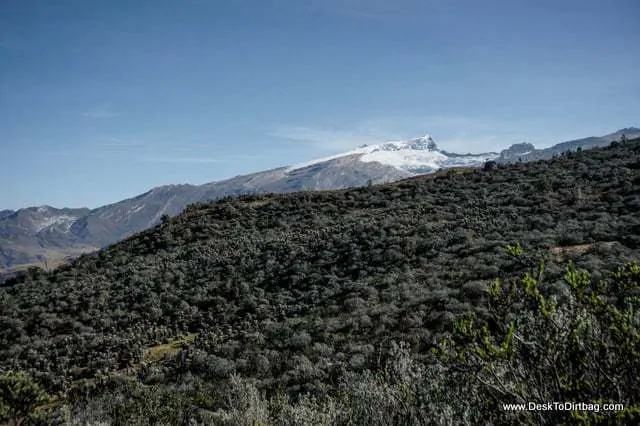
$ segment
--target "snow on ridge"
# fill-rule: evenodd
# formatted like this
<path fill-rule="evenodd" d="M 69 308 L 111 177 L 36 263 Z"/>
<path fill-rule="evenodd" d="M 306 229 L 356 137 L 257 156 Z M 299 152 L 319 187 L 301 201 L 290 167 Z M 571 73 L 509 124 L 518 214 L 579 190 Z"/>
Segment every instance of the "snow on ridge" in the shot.
<path fill-rule="evenodd" d="M 141 204 L 143 205 L 137 205 L 133 207 L 129 210 L 127 214 L 131 214 L 136 213 L 145 208 L 145 204 Z"/>
<path fill-rule="evenodd" d="M 431 135 L 427 134 L 421 137 L 410 140 L 400 141 L 392 141 L 371 145 L 363 145 L 358 148 L 342 153 L 297 164 L 286 169 L 284 173 L 287 173 L 314 165 L 350 155 L 359 155 L 359 161 L 366 162 L 376 162 L 394 167 L 401 170 L 418 173 L 423 173 L 430 170 L 434 171 L 444 167 L 468 166 L 481 164 L 486 161 L 496 159 L 499 155 L 494 153 L 465 155 L 461 156 L 450 156 L 439 150 Z"/>
<path fill-rule="evenodd" d="M 39 232 L 45 229 L 58 225 L 62 225 L 65 229 L 65 232 L 69 230 L 71 226 L 78 218 L 74 216 L 64 215 L 55 216 L 37 221 L 33 221 L 33 225 L 35 232 Z"/>
<path fill-rule="evenodd" d="M 495 153 L 484 153 L 486 154 L 468 155 L 457 157 L 447 157 L 446 163 L 465 165 L 470 164 L 479 164 L 483 163 L 487 161 L 494 160 L 500 157 L 500 155 Z"/>
<path fill-rule="evenodd" d="M 304 162 L 289 167 L 284 171 L 287 173 L 331 160 L 352 155 L 357 155 L 370 154 L 374 152 L 385 151 L 391 151 L 414 150 L 418 151 L 417 146 L 433 140 L 429 134 L 409 141 L 389 141 L 378 144 L 368 145 L 363 145 L 355 149 L 345 152 Z"/>
<path fill-rule="evenodd" d="M 370 152 L 375 149 L 376 145 L 370 146 L 363 146 L 353 150 L 341 153 L 326 157 L 316 159 L 294 165 L 287 168 L 284 172 L 287 173 L 321 163 L 335 159 L 351 155 L 360 154 L 364 154 Z"/>
<path fill-rule="evenodd" d="M 363 162 L 377 162 L 405 170 L 419 168 L 431 168 L 435 169 L 439 168 L 441 163 L 447 160 L 448 156 L 436 151 L 399 150 L 398 150 L 396 151 L 376 151 L 363 155 L 359 160 Z"/>

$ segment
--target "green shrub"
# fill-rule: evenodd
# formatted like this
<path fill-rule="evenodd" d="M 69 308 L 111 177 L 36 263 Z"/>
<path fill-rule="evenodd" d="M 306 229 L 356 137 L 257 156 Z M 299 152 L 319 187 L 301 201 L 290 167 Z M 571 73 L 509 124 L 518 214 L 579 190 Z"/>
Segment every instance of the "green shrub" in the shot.
<path fill-rule="evenodd" d="M 607 279 L 595 282 L 587 271 L 577 269 L 571 262 L 566 268 L 564 282 L 571 297 L 561 303 L 553 297 L 544 295 L 541 286 L 544 276 L 544 263 L 540 262 L 537 268 L 514 280 L 495 280 L 488 290 L 490 319 L 482 322 L 472 314 L 456 320 L 451 338 L 444 339 L 436 351 L 444 365 L 465 374 L 471 382 L 467 390 L 469 398 L 477 402 L 484 421 L 506 424 L 515 422 L 552 424 L 581 422 L 591 424 L 627 423 L 638 420 L 640 409 L 640 325 L 639 306 L 640 268 L 637 263 L 626 264 Z M 543 403 L 566 402 L 603 404 L 615 403 L 624 404 L 624 410 L 615 412 L 567 410 L 535 411 L 503 411 L 503 403 Z M 511 254 L 522 256 L 517 250 L 510 248 Z M 526 308 L 515 310 L 516 303 Z"/>

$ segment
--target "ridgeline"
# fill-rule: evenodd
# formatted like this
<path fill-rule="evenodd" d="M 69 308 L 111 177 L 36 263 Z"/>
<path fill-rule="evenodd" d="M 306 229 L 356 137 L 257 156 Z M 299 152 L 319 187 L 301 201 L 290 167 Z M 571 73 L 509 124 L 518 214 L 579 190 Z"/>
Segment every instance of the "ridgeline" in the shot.
<path fill-rule="evenodd" d="M 476 169 L 456 169 L 387 184 L 344 190 L 228 197 L 211 203 L 190 205 L 184 213 L 96 253 L 85 255 L 48 273 L 34 267 L 0 287 L 0 371 L 18 371 L 41 386 L 53 399 L 21 417 L 33 422 L 111 422 L 115 424 L 187 424 L 190 420 L 218 424 L 274 423 L 293 424 L 365 423 L 376 419 L 387 424 L 458 423 L 532 421 L 564 424 L 580 418 L 573 411 L 538 414 L 500 411 L 495 404 L 525 397 L 509 386 L 493 394 L 468 371 L 445 360 L 442 342 L 461 331 L 459 319 L 472 317 L 498 336 L 510 336 L 503 326 L 515 315 L 539 311 L 547 299 L 567 304 L 579 299 L 565 275 L 568 262 L 588 272 L 593 284 L 612 277 L 640 256 L 640 140 L 608 147 L 568 153 L 550 160 Z M 496 310 L 494 280 L 514 282 L 544 263 L 544 279 L 537 280 L 540 294 L 530 291 L 511 301 L 508 309 Z M 580 403 L 589 385 L 594 389 L 591 401 L 610 395 L 612 386 L 594 379 L 584 386 L 575 372 L 555 387 L 528 396 L 565 397 Z M 626 417 L 592 417 L 592 422 L 629 421 L 638 405 L 638 357 L 621 373 L 635 377 L 615 398 L 626 405 Z M 615 356 L 639 356 L 637 316 L 630 321 L 630 346 Z M 638 278 L 631 268 L 625 279 L 631 292 Z M 596 355 L 589 353 L 575 358 L 589 366 Z M 619 309 L 637 302 L 627 298 Z M 500 356 L 484 359 L 485 367 Z"/>

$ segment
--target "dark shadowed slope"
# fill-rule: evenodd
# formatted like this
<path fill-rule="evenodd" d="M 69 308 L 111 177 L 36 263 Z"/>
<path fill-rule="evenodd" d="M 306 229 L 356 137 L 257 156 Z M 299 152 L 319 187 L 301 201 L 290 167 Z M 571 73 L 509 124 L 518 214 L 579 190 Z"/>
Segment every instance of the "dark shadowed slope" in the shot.
<path fill-rule="evenodd" d="M 0 288 L 1 336 L 0 367 L 18 367 L 35 372 L 54 389 L 63 389 L 75 378 L 138 365 L 145 349 L 188 333 L 203 333 L 194 348 L 204 359 L 224 359 L 230 370 L 284 381 L 290 385 L 318 386 L 310 377 L 297 371 L 302 355 L 318 379 L 330 377 L 337 368 L 348 367 L 352 357 L 361 353 L 365 364 L 375 360 L 366 347 L 394 338 L 414 342 L 417 349 L 431 342 L 451 316 L 474 308 L 488 281 L 510 265 L 502 256 L 506 243 L 517 242 L 548 259 L 547 271 L 550 283 L 560 275 L 556 262 L 573 257 L 580 266 L 601 270 L 603 265 L 639 256 L 640 242 L 640 142 L 613 148 L 597 149 L 545 162 L 514 165 L 489 171 L 463 169 L 381 185 L 349 190 L 247 196 L 191 206 L 177 217 L 50 273 L 32 272 Z M 260 373 L 254 363 L 267 358 L 270 368 Z"/>

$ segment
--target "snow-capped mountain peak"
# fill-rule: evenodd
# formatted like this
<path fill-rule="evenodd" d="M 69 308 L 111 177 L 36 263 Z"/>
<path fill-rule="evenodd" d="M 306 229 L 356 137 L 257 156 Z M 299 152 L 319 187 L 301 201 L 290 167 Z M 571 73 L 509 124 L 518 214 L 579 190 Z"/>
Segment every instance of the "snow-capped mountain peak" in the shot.
<path fill-rule="evenodd" d="M 412 149 L 434 151 L 438 149 L 437 145 L 433 138 L 428 134 L 410 141 L 410 145 Z"/>
<path fill-rule="evenodd" d="M 289 167 L 286 173 L 345 157 L 352 156 L 358 156 L 358 161 L 366 163 L 375 162 L 394 167 L 401 170 L 415 174 L 424 174 L 434 172 L 441 168 L 482 165 L 486 161 L 497 158 L 498 153 L 490 153 L 465 155 L 451 154 L 440 150 L 435 141 L 429 134 L 417 138 L 403 141 L 392 141 L 369 145 L 362 145 L 356 149 L 339 154 L 314 160 Z"/>

